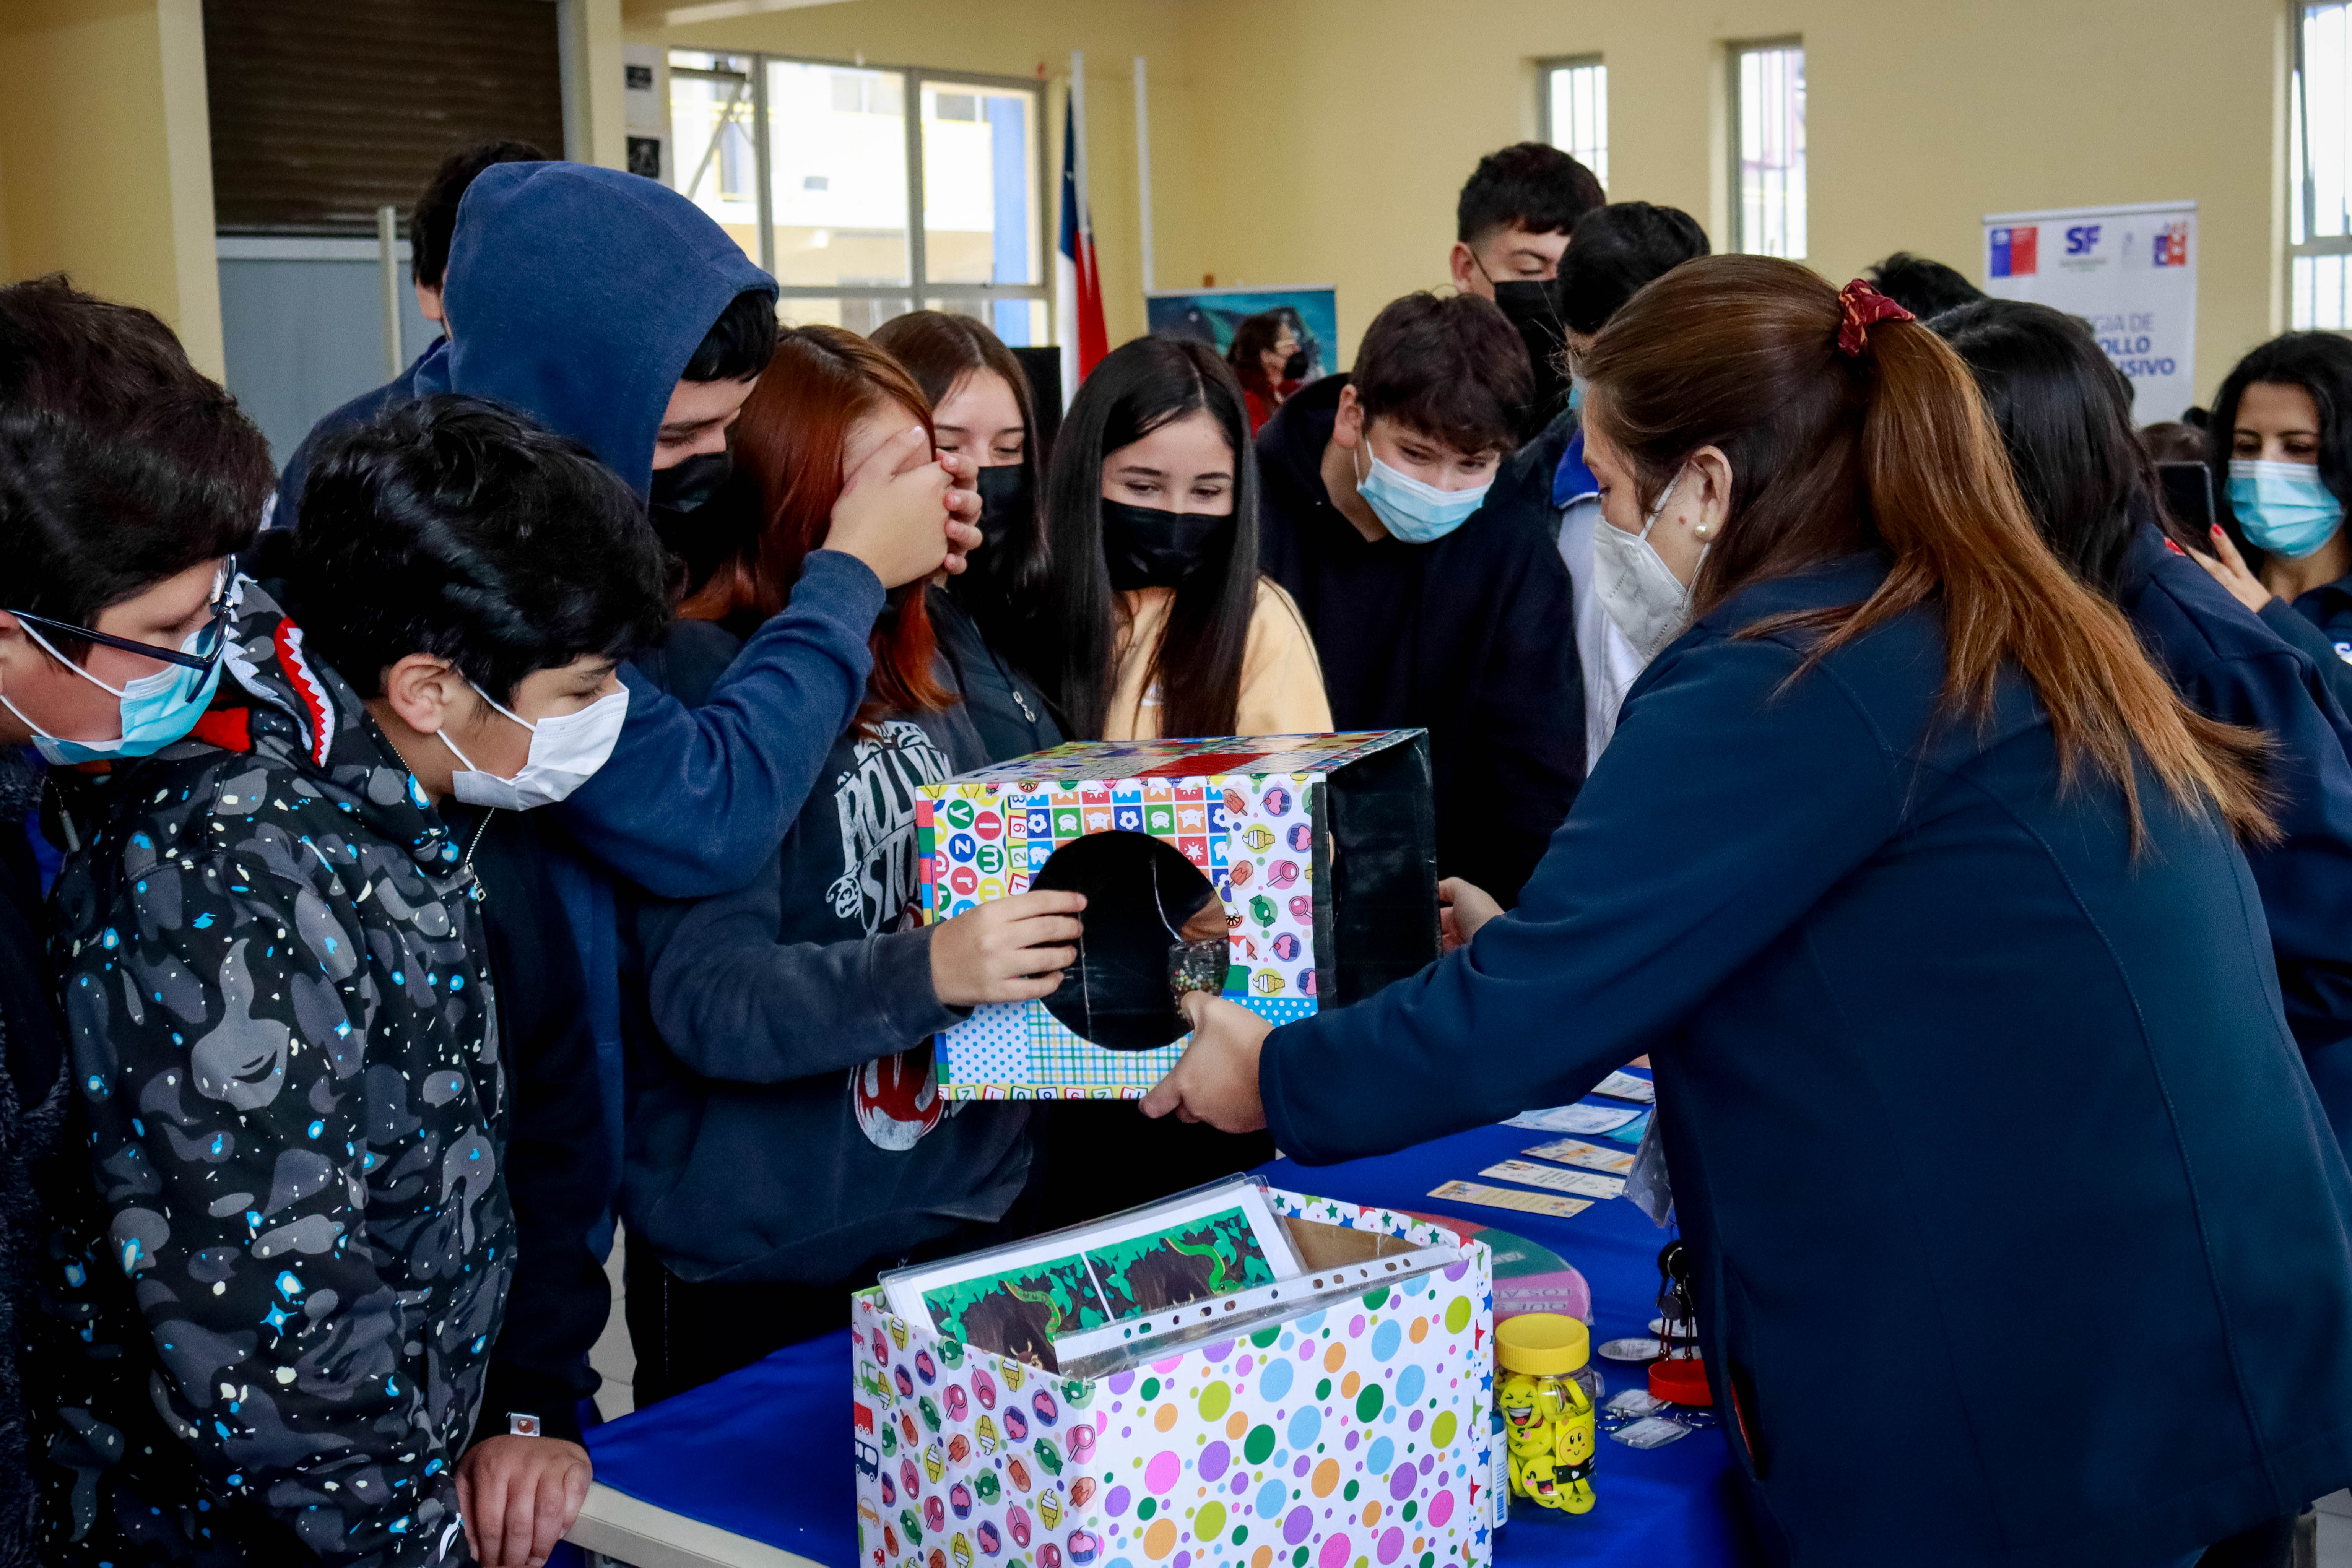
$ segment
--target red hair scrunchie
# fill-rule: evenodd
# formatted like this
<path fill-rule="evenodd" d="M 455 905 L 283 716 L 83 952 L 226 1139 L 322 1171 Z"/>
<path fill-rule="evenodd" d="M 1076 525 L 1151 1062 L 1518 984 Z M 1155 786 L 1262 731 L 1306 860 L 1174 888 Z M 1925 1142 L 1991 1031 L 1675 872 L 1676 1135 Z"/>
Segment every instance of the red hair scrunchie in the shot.
<path fill-rule="evenodd" d="M 1860 357 L 1867 345 L 1868 326 L 1883 321 L 1916 321 L 1915 315 L 1864 280 L 1855 279 L 1838 292 L 1843 317 L 1837 336 L 1837 348 L 1848 357 Z"/>

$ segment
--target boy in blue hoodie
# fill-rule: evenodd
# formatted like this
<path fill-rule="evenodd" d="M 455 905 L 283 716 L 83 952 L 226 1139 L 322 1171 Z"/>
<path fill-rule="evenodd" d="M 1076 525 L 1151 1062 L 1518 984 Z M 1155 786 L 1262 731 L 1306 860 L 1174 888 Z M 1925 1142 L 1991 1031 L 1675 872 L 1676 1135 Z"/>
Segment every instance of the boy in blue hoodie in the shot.
<path fill-rule="evenodd" d="M 588 165 L 546 161 L 484 168 L 465 192 L 444 278 L 446 389 L 509 404 L 584 445 L 658 509 L 684 513 L 725 451 L 726 434 L 772 346 L 775 285 L 714 222 L 682 196 L 652 180 Z M 861 701 L 871 663 L 866 641 L 887 589 L 928 575 L 978 533 L 954 519 L 977 504 L 949 487 L 954 470 L 930 462 L 925 438 L 914 428 L 868 461 L 845 491 L 825 549 L 814 553 L 789 606 L 759 631 L 707 706 L 690 711 L 631 674 L 629 721 L 605 770 L 561 809 L 584 850 L 611 869 L 663 897 L 701 897 L 738 888 L 796 816 L 834 740 Z M 572 878 L 565 901 L 596 931 L 610 931 L 609 904 Z M 609 950 L 590 957 L 592 977 L 615 970 Z"/>

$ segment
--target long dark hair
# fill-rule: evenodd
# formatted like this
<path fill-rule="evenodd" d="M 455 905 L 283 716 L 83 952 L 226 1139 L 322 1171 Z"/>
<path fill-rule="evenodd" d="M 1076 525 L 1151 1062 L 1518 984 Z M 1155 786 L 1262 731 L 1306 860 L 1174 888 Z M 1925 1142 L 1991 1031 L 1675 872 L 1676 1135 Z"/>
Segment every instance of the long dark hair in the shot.
<path fill-rule="evenodd" d="M 989 328 L 971 318 L 922 310 L 896 317 L 879 326 L 868 340 L 898 361 L 912 377 L 934 411 L 965 376 L 982 371 L 994 374 L 1009 384 L 1025 431 L 1022 462 L 1033 498 L 1042 497 L 1045 458 L 1031 384 L 1018 359 Z M 950 578 L 947 587 L 972 616 L 992 643 L 1011 638 L 1024 604 L 1036 592 L 1045 574 L 1046 551 L 1043 508 L 1034 506 L 1029 516 L 1016 521 L 996 543 L 971 555 L 967 571 Z"/>
<path fill-rule="evenodd" d="M 2332 332 L 2305 331 L 2285 333 L 2254 348 L 2230 373 L 2216 395 L 2208 428 L 2217 516 L 2257 567 L 2264 557 L 2247 543 L 2230 506 L 2227 477 L 2238 407 L 2247 388 L 2259 383 L 2298 386 L 2313 399 L 2318 416 L 2318 469 L 2321 479 L 2337 499 L 2352 506 L 2352 342 Z"/>
<path fill-rule="evenodd" d="M 2081 320 L 2045 305 L 1990 298 L 1958 306 L 1936 318 L 1931 326 L 1965 361 L 2000 432 L 2028 510 L 2043 537 L 2087 584 L 2113 599 L 2137 518 L 2157 515 L 2157 485 L 2149 458 L 2133 431 L 2131 387 Z"/>
<path fill-rule="evenodd" d="M 1873 324 L 1858 355 L 1841 351 L 1841 293 L 1800 264 L 1736 254 L 1690 260 L 1633 296 L 1584 355 L 1590 425 L 1630 456 L 1645 510 L 1695 451 L 1711 444 L 1727 455 L 1733 477 L 1728 521 L 1695 583 L 1695 609 L 1701 616 L 1750 584 L 1874 547 L 1892 558 L 1888 575 L 1863 604 L 1759 624 L 1749 636 L 1803 623 L 1823 631 L 1805 667 L 1909 610 L 1936 603 L 1945 632 L 1944 708 L 1956 715 L 1987 715 L 2004 666 L 2022 671 L 2048 712 L 2064 783 L 2095 770 L 2122 793 L 2137 839 L 2143 824 L 2136 772 L 2141 760 L 2178 801 L 2213 804 L 2243 839 L 2274 840 L 2260 779 L 2261 736 L 2195 714 L 2150 664 L 2123 615 L 2072 574 L 2037 532 L 1965 364 L 1932 331 L 1910 320 Z"/>
<path fill-rule="evenodd" d="M 1109 580 L 1103 540 L 1101 480 L 1107 457 L 1165 425 L 1204 410 L 1217 422 L 1233 454 L 1235 477 L 1232 524 L 1209 547 L 1202 564 L 1179 588 L 1144 684 L 1162 688 L 1161 732 L 1170 737 L 1231 734 L 1236 721 L 1244 653 L 1258 584 L 1258 487 L 1242 392 L 1229 366 L 1205 343 L 1187 339 L 1146 336 L 1125 344 L 1100 362 L 1079 388 L 1057 436 L 1045 494 L 1048 563 L 1040 594 L 1039 638 L 1018 653 L 1033 676 L 1057 700 L 1081 739 L 1102 736 L 1116 685 L 1120 609 Z"/>

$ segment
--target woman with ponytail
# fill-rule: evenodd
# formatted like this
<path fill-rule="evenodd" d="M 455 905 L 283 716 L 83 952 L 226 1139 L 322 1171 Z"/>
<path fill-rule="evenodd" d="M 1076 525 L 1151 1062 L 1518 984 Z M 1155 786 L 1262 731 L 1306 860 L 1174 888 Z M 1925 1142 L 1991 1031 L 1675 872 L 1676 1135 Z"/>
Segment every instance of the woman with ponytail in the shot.
<path fill-rule="evenodd" d="M 1721 1426 L 1778 1555 L 1806 1565 L 2168 1568 L 2352 1480 L 2352 1185 L 2283 1015 L 2258 894 L 2240 847 L 2273 839 L 2261 740 L 2192 712 L 2148 662 L 2121 613 L 2075 578 L 2037 533 L 1966 368 L 1947 345 L 1864 284 L 1836 290 L 1793 263 L 1733 255 L 1689 262 L 1630 301 L 1585 354 L 1587 458 L 1602 489 L 1612 616 L 1653 660 L 1625 699 L 1615 736 L 1513 912 L 1454 885 L 1445 958 L 1368 1000 L 1272 1031 L 1235 1005 L 1195 998 L 1193 1045 L 1144 1106 L 1235 1130 L 1267 1125 L 1288 1154 L 1310 1164 L 1372 1154 L 1581 1096 L 1620 1064 L 1648 1052 Z"/>

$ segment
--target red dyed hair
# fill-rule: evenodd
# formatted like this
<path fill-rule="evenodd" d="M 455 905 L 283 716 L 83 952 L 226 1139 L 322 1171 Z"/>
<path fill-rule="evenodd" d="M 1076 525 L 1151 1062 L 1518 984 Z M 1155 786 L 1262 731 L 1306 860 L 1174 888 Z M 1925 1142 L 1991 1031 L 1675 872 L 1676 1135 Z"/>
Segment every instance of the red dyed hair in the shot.
<path fill-rule="evenodd" d="M 855 426 L 877 411 L 931 428 L 929 405 L 917 384 L 897 362 L 858 335 L 837 327 L 816 325 L 785 331 L 744 405 L 732 442 L 736 463 L 758 487 L 763 524 L 756 540 L 719 566 L 679 608 L 683 617 L 718 622 L 745 611 L 763 620 L 782 610 L 810 552 L 821 547 L 845 485 L 844 458 Z M 955 701 L 932 673 L 937 644 L 925 607 L 924 583 L 894 590 L 869 638 L 874 662 L 868 699 L 856 718 L 862 731 L 885 710 L 941 710 Z"/>

